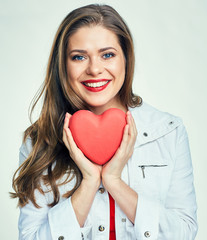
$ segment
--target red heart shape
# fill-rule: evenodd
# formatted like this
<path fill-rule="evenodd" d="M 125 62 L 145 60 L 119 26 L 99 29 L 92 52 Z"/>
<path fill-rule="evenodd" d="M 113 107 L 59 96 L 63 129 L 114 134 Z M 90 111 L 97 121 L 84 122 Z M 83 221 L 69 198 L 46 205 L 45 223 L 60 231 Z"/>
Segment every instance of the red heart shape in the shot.
<path fill-rule="evenodd" d="M 126 124 L 126 114 L 122 110 L 113 108 L 106 110 L 102 115 L 97 115 L 87 110 L 80 110 L 73 114 L 70 120 L 69 127 L 75 142 L 87 158 L 96 163 L 100 165 L 104 164 L 111 159 L 120 145 L 123 135 L 124 128 Z"/>

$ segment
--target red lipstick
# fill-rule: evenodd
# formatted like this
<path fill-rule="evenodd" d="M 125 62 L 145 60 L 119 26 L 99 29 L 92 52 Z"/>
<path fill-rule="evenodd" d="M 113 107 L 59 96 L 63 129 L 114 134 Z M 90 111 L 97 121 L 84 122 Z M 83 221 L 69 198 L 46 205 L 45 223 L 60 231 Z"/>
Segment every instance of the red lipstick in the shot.
<path fill-rule="evenodd" d="M 81 82 L 86 89 L 92 92 L 98 92 L 103 90 L 107 87 L 111 80 L 107 79 L 88 79 L 90 80 L 83 81 Z"/>

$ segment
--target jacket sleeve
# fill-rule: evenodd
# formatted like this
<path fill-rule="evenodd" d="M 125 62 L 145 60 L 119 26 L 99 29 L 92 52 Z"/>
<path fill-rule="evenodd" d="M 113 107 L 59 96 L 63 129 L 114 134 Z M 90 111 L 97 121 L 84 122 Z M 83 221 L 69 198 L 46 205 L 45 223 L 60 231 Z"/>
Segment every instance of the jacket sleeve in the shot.
<path fill-rule="evenodd" d="M 157 197 L 152 199 L 143 194 L 139 194 L 134 228 L 137 239 L 164 240 L 194 240 L 197 232 L 197 222 L 196 215 L 197 207 L 193 179 L 193 170 L 189 147 L 188 137 L 184 126 L 182 125 L 177 128 L 176 148 L 174 167 L 165 203 L 161 202 Z"/>
<path fill-rule="evenodd" d="M 81 229 L 80 227 L 71 203 L 71 198 L 65 199 L 61 201 L 56 205 L 52 208 L 48 207 L 48 199 L 47 194 L 43 195 L 37 190 L 35 190 L 35 197 L 36 201 L 40 208 L 36 208 L 31 201 L 26 205 L 20 209 L 20 213 L 18 226 L 19 230 L 19 240 L 60 240 L 58 239 L 71 240 L 88 239 L 87 236 L 91 230 L 91 226 L 85 226 Z M 28 148 L 31 148 L 31 144 L 27 141 L 26 145 L 22 145 L 20 149 L 20 164 L 28 157 L 29 152 Z"/>

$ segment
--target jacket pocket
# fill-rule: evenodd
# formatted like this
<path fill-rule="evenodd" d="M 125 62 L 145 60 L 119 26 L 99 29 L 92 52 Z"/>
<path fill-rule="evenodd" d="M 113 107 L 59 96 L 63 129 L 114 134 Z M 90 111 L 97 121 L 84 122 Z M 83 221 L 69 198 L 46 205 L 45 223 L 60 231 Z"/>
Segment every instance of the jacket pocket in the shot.
<path fill-rule="evenodd" d="M 151 163 L 145 164 L 141 164 L 137 165 L 136 170 L 137 168 L 137 177 L 135 180 L 135 189 L 138 193 L 143 194 L 153 199 L 158 199 L 162 201 L 166 198 L 165 197 L 167 190 L 169 186 L 169 181 L 171 174 L 171 168 L 168 163 L 163 163 L 161 160 L 160 163 L 150 164 Z"/>
<path fill-rule="evenodd" d="M 155 164 L 157 165 L 139 165 L 137 166 L 141 169 L 143 178 L 145 178 L 146 174 L 145 175 L 145 170 L 149 168 L 159 168 L 166 167 L 169 165 L 163 164 L 159 164 L 161 165 Z"/>

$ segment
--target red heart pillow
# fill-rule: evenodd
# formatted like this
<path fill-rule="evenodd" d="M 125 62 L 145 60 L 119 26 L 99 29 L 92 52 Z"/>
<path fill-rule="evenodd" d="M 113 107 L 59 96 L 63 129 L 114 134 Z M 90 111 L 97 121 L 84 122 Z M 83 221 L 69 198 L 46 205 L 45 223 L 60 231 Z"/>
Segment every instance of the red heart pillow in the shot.
<path fill-rule="evenodd" d="M 70 119 L 69 127 L 75 142 L 87 158 L 96 163 L 100 165 L 104 164 L 111 159 L 120 145 L 123 135 L 124 128 L 126 124 L 126 115 L 121 109 L 111 108 L 100 115 L 96 115 L 88 110 L 81 110 L 74 113 Z"/>

